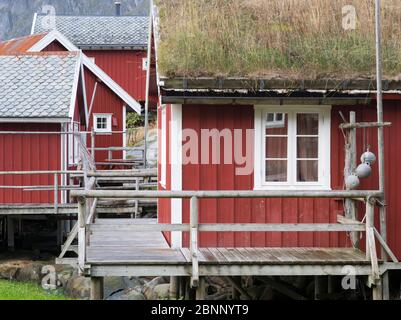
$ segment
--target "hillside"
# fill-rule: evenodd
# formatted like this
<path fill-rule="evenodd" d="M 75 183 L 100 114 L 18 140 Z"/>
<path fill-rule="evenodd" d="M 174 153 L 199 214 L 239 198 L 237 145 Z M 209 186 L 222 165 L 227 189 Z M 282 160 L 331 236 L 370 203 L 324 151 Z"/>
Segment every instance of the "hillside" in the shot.
<path fill-rule="evenodd" d="M 57 14 L 96 15 L 112 15 L 115 13 L 114 0 L 0 0 L 0 40 L 7 40 L 16 37 L 25 35 L 30 33 L 34 12 L 42 12 L 42 6 L 47 5 L 53 5 Z M 149 0 L 122 0 L 122 14 L 127 15 L 147 15 L 149 11 Z"/>

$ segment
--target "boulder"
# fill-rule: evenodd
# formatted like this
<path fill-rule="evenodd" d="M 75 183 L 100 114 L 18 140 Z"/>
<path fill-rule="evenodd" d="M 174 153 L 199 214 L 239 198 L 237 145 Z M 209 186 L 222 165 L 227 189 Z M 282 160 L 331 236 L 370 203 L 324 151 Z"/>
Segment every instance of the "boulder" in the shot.
<path fill-rule="evenodd" d="M 75 276 L 68 280 L 68 281 L 66 285 L 65 292 L 67 295 L 73 298 L 80 299 L 88 299 L 90 296 L 90 280 L 91 279 L 80 276 Z"/>
<path fill-rule="evenodd" d="M 144 300 L 146 299 L 144 295 L 139 291 L 135 289 L 125 289 L 127 290 L 120 291 L 108 297 L 106 300 L 130 300 L 132 301 L 137 300 Z"/>
<path fill-rule="evenodd" d="M 40 283 L 42 278 L 45 275 L 42 275 L 42 269 L 43 265 L 41 264 L 35 263 L 31 263 L 26 265 L 19 269 L 19 270 L 15 275 L 15 280 L 22 282 L 29 282 Z"/>
<path fill-rule="evenodd" d="M 166 284 L 160 284 L 155 286 L 153 292 L 153 299 L 160 300 L 168 300 L 170 296 L 170 284 L 168 283 L 164 283 Z"/>

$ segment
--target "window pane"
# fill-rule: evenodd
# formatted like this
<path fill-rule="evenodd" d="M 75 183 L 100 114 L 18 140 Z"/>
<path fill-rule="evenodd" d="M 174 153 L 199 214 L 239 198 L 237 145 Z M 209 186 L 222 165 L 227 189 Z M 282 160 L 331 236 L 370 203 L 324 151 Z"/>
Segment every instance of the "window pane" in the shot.
<path fill-rule="evenodd" d="M 266 135 L 287 135 L 288 131 L 288 119 L 287 114 L 281 113 L 267 113 L 265 120 L 266 131 Z"/>
<path fill-rule="evenodd" d="M 266 181 L 269 182 L 286 182 L 287 180 L 287 161 L 285 160 L 270 160 L 266 161 Z"/>
<path fill-rule="evenodd" d="M 318 138 L 304 137 L 298 137 L 297 140 L 297 158 L 318 158 Z"/>
<path fill-rule="evenodd" d="M 318 161 L 316 160 L 298 160 L 297 163 L 297 182 L 317 182 L 318 180 Z"/>
<path fill-rule="evenodd" d="M 287 138 L 281 137 L 266 137 L 266 158 L 287 158 Z"/>
<path fill-rule="evenodd" d="M 297 114 L 297 134 L 300 135 L 318 135 L 319 126 L 319 115 L 317 114 L 307 113 L 309 114 Z"/>

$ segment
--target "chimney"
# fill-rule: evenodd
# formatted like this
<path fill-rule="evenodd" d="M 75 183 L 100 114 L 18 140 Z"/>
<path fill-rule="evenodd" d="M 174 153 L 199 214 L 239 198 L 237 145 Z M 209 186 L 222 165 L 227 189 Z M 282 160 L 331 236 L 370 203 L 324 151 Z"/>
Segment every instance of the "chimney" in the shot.
<path fill-rule="evenodd" d="M 120 1 L 116 1 L 115 4 L 116 12 L 116 16 L 121 16 L 121 3 Z"/>

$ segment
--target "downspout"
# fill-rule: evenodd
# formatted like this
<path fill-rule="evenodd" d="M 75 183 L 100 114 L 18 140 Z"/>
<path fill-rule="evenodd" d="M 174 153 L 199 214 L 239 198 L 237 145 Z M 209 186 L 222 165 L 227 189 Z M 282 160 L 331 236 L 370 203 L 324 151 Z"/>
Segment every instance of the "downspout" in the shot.
<path fill-rule="evenodd" d="M 151 56 L 151 52 L 152 44 L 151 46 L 152 34 L 152 20 L 153 22 L 152 14 L 153 2 L 152 0 L 150 5 L 149 20 L 148 41 L 147 64 L 146 87 L 145 113 L 144 130 L 144 167 L 147 168 L 147 151 L 148 145 L 147 141 L 148 129 L 148 124 L 149 118 L 148 120 L 149 102 L 150 88 Z"/>

